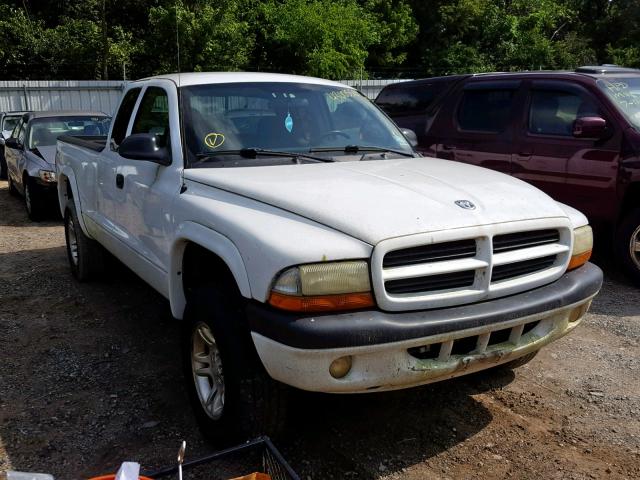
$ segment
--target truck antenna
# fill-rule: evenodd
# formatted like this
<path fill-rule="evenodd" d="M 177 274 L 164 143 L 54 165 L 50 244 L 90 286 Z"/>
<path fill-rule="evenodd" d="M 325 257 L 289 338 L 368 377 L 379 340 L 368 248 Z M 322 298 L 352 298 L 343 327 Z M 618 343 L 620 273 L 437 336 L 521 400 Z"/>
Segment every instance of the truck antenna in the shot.
<path fill-rule="evenodd" d="M 179 31 L 178 8 L 178 1 L 176 0 L 175 5 L 176 28 L 176 35 L 177 57 L 177 64 L 178 82 L 178 86 L 180 86 L 180 74 L 181 70 L 180 59 L 180 48 Z"/>

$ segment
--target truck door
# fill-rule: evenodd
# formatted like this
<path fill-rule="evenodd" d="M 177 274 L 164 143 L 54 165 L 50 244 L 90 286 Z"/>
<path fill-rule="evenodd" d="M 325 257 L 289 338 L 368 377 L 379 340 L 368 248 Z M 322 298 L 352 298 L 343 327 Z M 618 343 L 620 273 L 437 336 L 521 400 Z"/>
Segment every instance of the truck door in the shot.
<path fill-rule="evenodd" d="M 121 241 L 127 242 L 126 234 L 119 224 L 118 211 L 124 206 L 124 193 L 116 184 L 116 178 L 117 170 L 123 159 L 117 152 L 117 148 L 126 136 L 133 112 L 142 88 L 133 88 L 126 92 L 115 115 L 107 145 L 98 162 L 97 169 L 97 176 L 98 180 L 96 196 L 96 223 L 104 228 L 107 232 Z"/>
<path fill-rule="evenodd" d="M 603 199 L 615 197 L 616 175 L 621 146 L 621 132 L 609 121 L 611 117 L 598 99 L 580 85 L 564 81 L 538 80 L 531 82 L 525 111 L 519 122 L 520 126 L 513 158 L 513 175 L 535 185 L 557 200 L 579 209 L 593 221 L 610 218 L 613 203 Z M 605 138 L 599 140 L 575 138 L 573 134 L 574 123 L 577 118 L 598 116 L 607 120 L 608 132 Z"/>
<path fill-rule="evenodd" d="M 513 121 L 516 117 L 521 84 L 519 80 L 488 81 L 474 81 L 466 84 L 456 95 L 452 95 L 440 109 L 440 116 L 445 112 L 449 120 L 439 124 L 435 133 L 440 140 L 436 147 L 437 157 L 473 164 L 511 174 L 511 158 L 514 135 Z"/>
<path fill-rule="evenodd" d="M 116 169 L 116 186 L 123 194 L 123 204 L 119 207 L 117 217 L 121 228 L 125 231 L 131 246 L 139 255 L 166 272 L 168 270 L 170 242 L 169 227 L 171 222 L 170 209 L 171 202 L 178 194 L 181 186 L 180 173 L 175 161 L 170 166 L 162 166 L 149 161 L 128 159 L 119 157 Z M 149 133 L 157 135 L 159 147 L 166 146 L 173 152 L 180 149 L 172 148 L 172 144 L 178 145 L 179 139 L 176 110 L 173 128 L 170 128 L 170 113 L 177 108 L 177 96 L 172 89 L 173 98 L 163 86 L 151 84 L 144 89 L 133 116 L 129 134 Z"/>

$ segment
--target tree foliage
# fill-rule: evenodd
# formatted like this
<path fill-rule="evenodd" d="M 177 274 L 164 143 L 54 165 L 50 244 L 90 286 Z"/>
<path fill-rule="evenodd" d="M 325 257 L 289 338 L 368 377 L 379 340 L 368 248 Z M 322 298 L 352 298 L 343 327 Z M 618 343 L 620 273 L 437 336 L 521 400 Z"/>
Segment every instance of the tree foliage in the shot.
<path fill-rule="evenodd" d="M 500 70 L 562 69 L 590 63 L 614 63 L 640 68 L 640 3 L 636 0 L 353 0 L 129 0 L 125 2 L 110 0 L 0 1 L 0 57 L 5 79 L 54 78 L 82 79 L 133 78 L 178 70 L 178 37 L 181 71 L 259 70 L 306 74 L 332 78 L 371 76 L 400 76 L 411 77 Z"/>

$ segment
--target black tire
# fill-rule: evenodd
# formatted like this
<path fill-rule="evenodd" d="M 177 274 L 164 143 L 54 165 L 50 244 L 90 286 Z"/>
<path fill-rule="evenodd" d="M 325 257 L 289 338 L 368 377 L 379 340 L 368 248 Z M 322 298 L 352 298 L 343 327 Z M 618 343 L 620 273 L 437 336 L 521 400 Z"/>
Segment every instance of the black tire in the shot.
<path fill-rule="evenodd" d="M 24 180 L 24 195 L 25 207 L 29 218 L 33 221 L 40 221 L 43 217 L 45 212 L 45 208 L 42 190 L 33 179 L 25 175 Z"/>
<path fill-rule="evenodd" d="M 510 362 L 500 365 L 500 368 L 508 369 L 510 370 L 518 368 L 528 363 L 534 359 L 537 355 L 539 351 L 534 351 Z"/>
<path fill-rule="evenodd" d="M 65 234 L 67 254 L 72 273 L 77 280 L 81 282 L 86 282 L 99 276 L 104 271 L 104 251 L 101 245 L 96 242 L 85 235 L 78 221 L 75 205 L 71 201 L 65 212 L 64 219 Z"/>
<path fill-rule="evenodd" d="M 271 379 L 266 372 L 259 359 L 249 333 L 242 299 L 237 291 L 231 292 L 208 285 L 200 288 L 191 295 L 185 317 L 183 335 L 183 365 L 188 392 L 200 428 L 204 436 L 218 445 L 223 446 L 261 435 L 278 436 L 286 425 L 286 407 L 288 395 L 287 387 Z M 213 391 L 214 382 L 219 381 L 222 376 L 223 406 L 217 414 L 207 412 L 201 397 L 206 395 L 207 386 Z M 209 360 L 217 349 L 220 369 L 213 368 L 218 374 L 216 380 L 195 373 L 196 369 L 206 369 L 215 363 Z M 205 336 L 212 335 L 213 344 L 202 341 L 204 332 Z M 191 362 L 195 354 L 206 360 L 199 362 Z M 198 344 L 205 348 L 206 352 L 199 350 Z M 214 398 L 211 409 L 219 400 Z M 197 387 L 195 382 L 201 382 L 203 386 Z"/>
<path fill-rule="evenodd" d="M 640 208 L 636 208 L 626 214 L 619 226 L 616 234 L 615 245 L 615 252 L 617 261 L 622 269 L 636 284 L 640 285 L 640 251 L 634 251 L 634 245 L 640 244 Z"/>
<path fill-rule="evenodd" d="M 19 193 L 12 180 L 10 176 L 8 176 L 8 184 L 9 194 L 15 197 L 19 197 Z"/>
<path fill-rule="evenodd" d="M 0 153 L 0 179 L 7 179 L 7 167 L 6 160 L 4 157 L 4 147 L 2 147 L 2 151 Z"/>

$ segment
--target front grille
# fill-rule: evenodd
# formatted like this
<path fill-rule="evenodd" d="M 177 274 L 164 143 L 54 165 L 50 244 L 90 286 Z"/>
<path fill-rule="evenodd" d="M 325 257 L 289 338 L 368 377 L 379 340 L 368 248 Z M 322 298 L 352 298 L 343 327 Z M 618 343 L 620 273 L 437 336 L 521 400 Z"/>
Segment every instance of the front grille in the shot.
<path fill-rule="evenodd" d="M 463 272 L 449 273 L 445 274 L 386 281 L 385 285 L 387 292 L 394 294 L 401 294 L 421 292 L 429 292 L 441 290 L 470 287 L 474 282 L 475 272 L 472 270 Z"/>
<path fill-rule="evenodd" d="M 493 253 L 500 253 L 520 249 L 533 247 L 541 245 L 556 243 L 559 241 L 559 234 L 558 230 L 550 230 L 545 230 L 525 232 L 519 232 L 494 236 L 493 242 Z"/>
<path fill-rule="evenodd" d="M 450 232 L 442 232 L 448 241 L 438 241 L 438 233 L 432 236 L 420 235 L 421 239 L 427 238 L 430 242 L 407 245 L 407 237 L 383 242 L 393 248 L 382 248 L 379 256 L 374 255 L 372 269 L 378 268 L 380 273 L 374 276 L 374 284 L 380 305 L 390 310 L 405 310 L 413 308 L 435 308 L 474 302 L 522 291 L 539 286 L 554 280 L 561 274 L 568 261 L 570 253 L 571 233 L 568 227 L 538 229 L 524 228 L 519 231 L 500 231 L 500 226 L 479 228 L 473 227 L 459 232 L 468 238 L 449 241 Z M 522 222 L 525 227 L 532 224 Z"/>
<path fill-rule="evenodd" d="M 495 282 L 534 273 L 548 268 L 554 264 L 556 260 L 556 255 L 555 255 L 512 263 L 503 265 L 495 266 L 492 275 L 492 282 Z"/>
<path fill-rule="evenodd" d="M 390 252 L 384 257 L 383 264 L 383 268 L 418 264 L 422 263 L 472 257 L 476 256 L 476 243 L 474 239 L 464 240 L 419 246 Z"/>

